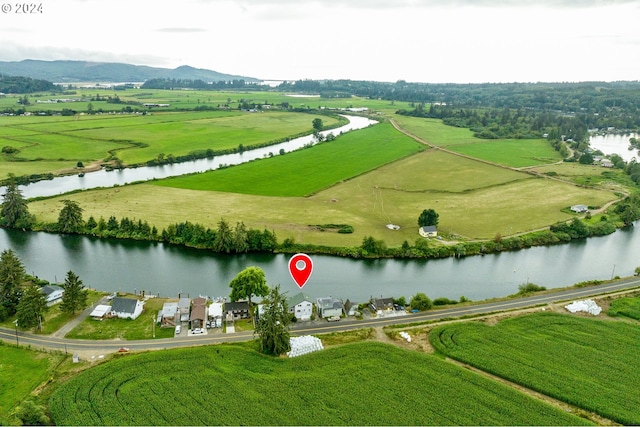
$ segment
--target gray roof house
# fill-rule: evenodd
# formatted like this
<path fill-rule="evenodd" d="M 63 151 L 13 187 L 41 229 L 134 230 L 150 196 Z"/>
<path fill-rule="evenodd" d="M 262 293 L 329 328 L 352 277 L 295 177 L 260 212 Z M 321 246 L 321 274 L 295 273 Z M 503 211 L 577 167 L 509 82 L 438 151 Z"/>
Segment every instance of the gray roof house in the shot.
<path fill-rule="evenodd" d="M 133 298 L 125 298 L 117 297 L 113 299 L 111 309 L 111 313 L 119 318 L 131 319 L 135 319 L 142 313 L 144 304 L 143 302 L 137 299 Z"/>
<path fill-rule="evenodd" d="M 423 237 L 436 237 L 437 235 L 437 230 L 436 226 L 424 226 L 419 228 L 419 234 Z"/>
<path fill-rule="evenodd" d="M 316 305 L 319 318 L 326 318 L 336 316 L 341 316 L 343 312 L 343 304 L 341 300 L 336 298 L 330 297 L 323 298 L 318 298 L 316 301 Z"/>
<path fill-rule="evenodd" d="M 46 298 L 46 304 L 50 306 L 61 301 L 64 291 L 62 287 L 55 285 L 46 285 L 41 288 L 41 292 Z"/>

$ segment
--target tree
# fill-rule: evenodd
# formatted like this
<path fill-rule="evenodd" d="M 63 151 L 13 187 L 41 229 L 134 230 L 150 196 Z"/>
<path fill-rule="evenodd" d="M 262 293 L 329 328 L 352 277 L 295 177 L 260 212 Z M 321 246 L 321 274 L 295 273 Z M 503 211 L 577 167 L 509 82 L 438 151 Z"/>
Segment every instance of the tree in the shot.
<path fill-rule="evenodd" d="M 237 222 L 236 225 L 235 230 L 233 234 L 233 245 L 235 252 L 239 253 L 243 253 L 249 251 L 248 237 L 248 233 L 245 226 L 243 222 Z"/>
<path fill-rule="evenodd" d="M 23 423 L 21 424 L 27 426 L 44 425 L 49 425 L 50 420 L 45 413 L 45 407 L 37 404 L 30 400 L 25 400 L 15 409 L 15 416 Z"/>
<path fill-rule="evenodd" d="M 313 129 L 318 132 L 322 130 L 323 128 L 323 120 L 319 118 L 315 118 L 312 122 Z"/>
<path fill-rule="evenodd" d="M 420 311 L 425 311 L 431 308 L 433 304 L 431 299 L 427 295 L 423 293 L 418 293 L 414 296 L 413 296 L 410 302 L 411 309 L 416 309 Z"/>
<path fill-rule="evenodd" d="M 218 228 L 213 243 L 213 249 L 218 252 L 230 253 L 232 249 L 234 244 L 232 231 L 227 222 L 222 218 L 218 224 Z"/>
<path fill-rule="evenodd" d="M 259 347 L 261 352 L 272 355 L 278 356 L 290 350 L 290 337 L 288 329 L 291 319 L 288 309 L 285 295 L 280 293 L 280 284 L 270 291 L 264 303 L 265 308 L 257 323 L 255 331 L 259 336 Z"/>
<path fill-rule="evenodd" d="M 67 274 L 64 285 L 63 284 L 64 291 L 60 308 L 62 312 L 74 314 L 78 311 L 83 310 L 87 305 L 88 290 L 85 289 L 82 281 L 71 269 Z"/>
<path fill-rule="evenodd" d="M 0 321 L 5 319 L 15 313 L 22 293 L 21 287 L 26 275 L 24 267 L 19 259 L 15 255 L 11 249 L 6 249 L 0 255 Z"/>
<path fill-rule="evenodd" d="M 361 247 L 365 255 L 382 255 L 386 250 L 386 243 L 382 240 L 377 240 L 371 236 L 365 236 L 363 240 Z"/>
<path fill-rule="evenodd" d="M 82 214 L 83 210 L 76 201 L 66 199 L 61 202 L 65 205 L 60 212 L 58 219 L 58 226 L 60 232 L 67 233 L 77 233 L 81 231 L 83 227 L 83 221 Z"/>
<path fill-rule="evenodd" d="M 265 273 L 260 267 L 250 266 L 241 271 L 230 283 L 232 290 L 230 297 L 232 301 L 237 301 L 246 298 L 251 308 L 251 298 L 253 295 L 258 296 L 265 296 L 269 294 L 269 288 L 266 283 Z"/>
<path fill-rule="evenodd" d="M 579 158 L 579 163 L 582 164 L 589 165 L 593 164 L 594 161 L 593 156 L 591 153 L 583 153 Z"/>
<path fill-rule="evenodd" d="M 13 175 L 10 175 L 9 183 L 7 184 L 2 205 L 0 212 L 1 221 L 1 225 L 13 228 L 30 228 L 33 221 L 32 217 L 29 214 L 27 204 L 23 197 L 22 193 L 19 189 Z"/>
<path fill-rule="evenodd" d="M 430 209 L 423 210 L 418 219 L 418 224 L 420 227 L 427 226 L 436 226 L 438 223 L 439 215 L 434 209 Z"/>
<path fill-rule="evenodd" d="M 30 283 L 26 288 L 23 293 L 18 304 L 16 314 L 18 326 L 29 329 L 38 326 L 40 329 L 43 316 L 47 309 L 46 298 L 42 293 L 39 286 L 34 283 Z"/>

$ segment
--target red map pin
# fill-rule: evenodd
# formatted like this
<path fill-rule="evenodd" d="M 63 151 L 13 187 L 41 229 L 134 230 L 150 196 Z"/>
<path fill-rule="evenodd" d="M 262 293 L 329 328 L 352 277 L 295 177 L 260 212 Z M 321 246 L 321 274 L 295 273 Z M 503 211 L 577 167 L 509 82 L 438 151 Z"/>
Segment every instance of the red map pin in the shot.
<path fill-rule="evenodd" d="M 313 264 L 311 259 L 307 254 L 300 253 L 291 257 L 288 265 L 291 276 L 300 289 L 304 286 L 310 277 L 313 269 Z"/>

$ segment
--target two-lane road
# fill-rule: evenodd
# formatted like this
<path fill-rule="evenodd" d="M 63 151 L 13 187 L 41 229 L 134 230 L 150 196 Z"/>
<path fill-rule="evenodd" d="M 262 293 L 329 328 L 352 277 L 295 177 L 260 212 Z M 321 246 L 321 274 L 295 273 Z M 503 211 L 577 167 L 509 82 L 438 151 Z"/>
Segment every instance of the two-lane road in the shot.
<path fill-rule="evenodd" d="M 479 315 L 529 307 L 560 301 L 584 299 L 597 295 L 640 287 L 640 279 L 636 277 L 610 283 L 582 288 L 571 288 L 566 290 L 527 297 L 494 302 L 483 303 L 462 307 L 444 309 L 387 318 L 362 320 L 344 319 L 338 322 L 324 323 L 297 323 L 291 330 L 292 336 L 343 331 L 368 327 L 379 327 L 394 324 L 400 324 L 473 315 Z M 254 338 L 253 332 L 243 332 L 228 334 L 223 334 L 218 331 L 204 335 L 163 339 L 130 341 L 120 340 L 78 340 L 39 335 L 17 331 L 17 341 L 15 330 L 0 327 L 0 337 L 3 341 L 43 349 L 61 350 L 69 353 L 82 352 L 89 352 L 100 354 L 116 352 L 123 346 L 132 351 L 164 349 L 229 342 L 247 341 Z"/>

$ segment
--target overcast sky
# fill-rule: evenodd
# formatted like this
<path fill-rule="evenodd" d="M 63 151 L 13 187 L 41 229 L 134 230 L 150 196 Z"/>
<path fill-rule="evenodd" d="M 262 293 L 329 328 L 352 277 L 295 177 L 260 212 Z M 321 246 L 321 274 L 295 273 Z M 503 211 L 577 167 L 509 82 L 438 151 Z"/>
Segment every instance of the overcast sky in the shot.
<path fill-rule="evenodd" d="M 118 62 L 173 68 L 184 65 L 264 79 L 355 79 L 359 80 L 469 83 L 474 82 L 607 81 L 640 79 L 640 29 L 640 0 L 347 0 L 54 0 L 42 0 L 42 14 L 15 14 L 15 3 L 0 1 L 0 60 L 15 61 L 26 59 L 56 60 L 61 59 Z"/>

